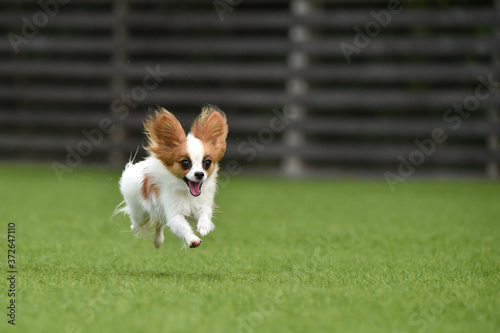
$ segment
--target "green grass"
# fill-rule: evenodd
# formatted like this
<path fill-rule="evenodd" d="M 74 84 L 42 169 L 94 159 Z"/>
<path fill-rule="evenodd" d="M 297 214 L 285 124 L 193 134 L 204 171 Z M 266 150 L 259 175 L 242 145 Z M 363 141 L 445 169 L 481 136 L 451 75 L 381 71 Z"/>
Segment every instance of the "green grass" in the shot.
<path fill-rule="evenodd" d="M 154 249 L 151 242 L 137 239 L 129 231 L 129 223 L 124 216 L 110 217 L 121 199 L 117 184 L 119 173 L 77 169 L 60 182 L 49 168 L 2 166 L 0 172 L 2 266 L 6 272 L 7 222 L 16 221 L 17 269 L 17 323 L 15 328 L 7 324 L 6 307 L 8 301 L 6 279 L 2 279 L 2 332 L 348 332 L 500 332 L 500 184 L 483 182 L 407 182 L 392 193 L 384 182 L 335 181 L 329 182 L 233 178 L 227 187 L 220 190 L 216 200 L 222 212 L 216 215 L 216 230 L 196 249 L 181 249 L 182 243 L 167 231 L 164 246 L 159 251 Z"/>

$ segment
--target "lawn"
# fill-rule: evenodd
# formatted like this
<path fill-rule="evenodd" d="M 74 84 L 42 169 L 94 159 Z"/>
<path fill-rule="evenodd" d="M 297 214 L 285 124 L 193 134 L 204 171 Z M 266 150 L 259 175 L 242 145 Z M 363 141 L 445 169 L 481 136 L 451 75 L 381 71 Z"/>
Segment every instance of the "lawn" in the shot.
<path fill-rule="evenodd" d="M 476 182 L 405 182 L 393 194 L 385 182 L 345 181 L 292 181 L 234 177 L 216 196 L 220 212 L 216 216 L 216 228 L 197 249 L 182 249 L 181 241 L 167 231 L 164 247 L 155 251 L 151 242 L 135 238 L 129 231 L 129 223 L 124 216 L 111 217 L 115 207 L 121 200 L 117 185 L 119 172 L 76 169 L 60 183 L 50 168 L 3 165 L 0 169 L 0 213 L 4 276 L 7 276 L 7 231 L 9 221 L 16 223 L 16 327 L 7 324 L 8 280 L 2 279 L 2 332 L 247 332 L 500 332 L 500 183 Z"/>

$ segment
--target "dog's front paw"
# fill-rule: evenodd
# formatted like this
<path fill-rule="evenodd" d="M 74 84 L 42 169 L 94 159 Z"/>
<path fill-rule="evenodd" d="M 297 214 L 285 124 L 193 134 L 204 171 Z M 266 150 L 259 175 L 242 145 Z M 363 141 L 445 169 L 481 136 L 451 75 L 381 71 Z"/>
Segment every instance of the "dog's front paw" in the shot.
<path fill-rule="evenodd" d="M 189 242 L 189 247 L 191 248 L 195 248 L 199 246 L 201 244 L 202 240 L 198 238 L 195 239 Z"/>
<path fill-rule="evenodd" d="M 212 222 L 208 220 L 209 221 L 199 221 L 197 227 L 197 231 L 201 236 L 205 236 L 209 233 L 214 230 L 215 226 Z"/>

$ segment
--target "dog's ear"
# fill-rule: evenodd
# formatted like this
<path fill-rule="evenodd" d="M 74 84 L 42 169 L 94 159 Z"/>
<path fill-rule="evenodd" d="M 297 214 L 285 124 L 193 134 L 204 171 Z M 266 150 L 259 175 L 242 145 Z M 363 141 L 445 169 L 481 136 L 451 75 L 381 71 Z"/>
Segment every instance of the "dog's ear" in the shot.
<path fill-rule="evenodd" d="M 145 125 L 145 131 L 149 139 L 149 148 L 153 153 L 158 154 L 164 149 L 174 148 L 183 144 L 186 140 L 186 135 L 178 119 L 171 113 L 162 108 L 146 120 Z"/>
<path fill-rule="evenodd" d="M 226 115 L 216 107 L 208 104 L 207 106 L 203 107 L 201 113 L 194 122 L 191 129 L 191 133 L 197 138 L 209 145 L 214 154 L 213 158 L 216 162 L 223 158 L 226 148 L 226 140 L 228 133 L 228 128 Z"/>

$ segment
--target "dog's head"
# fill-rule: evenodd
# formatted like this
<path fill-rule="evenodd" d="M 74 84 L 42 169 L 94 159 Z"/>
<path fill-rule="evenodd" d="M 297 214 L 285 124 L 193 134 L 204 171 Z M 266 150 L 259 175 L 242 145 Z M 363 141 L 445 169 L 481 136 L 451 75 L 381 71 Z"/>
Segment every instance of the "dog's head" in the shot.
<path fill-rule="evenodd" d="M 145 124 L 145 130 L 149 140 L 149 150 L 155 157 L 159 159 L 172 174 L 185 182 L 192 196 L 200 196 L 203 182 L 218 170 L 218 163 L 222 158 L 225 152 L 228 129 L 226 117 L 224 113 L 214 106 L 205 106 L 191 127 L 191 132 L 187 136 L 177 118 L 172 113 L 162 108 L 156 114 L 149 117 Z"/>

